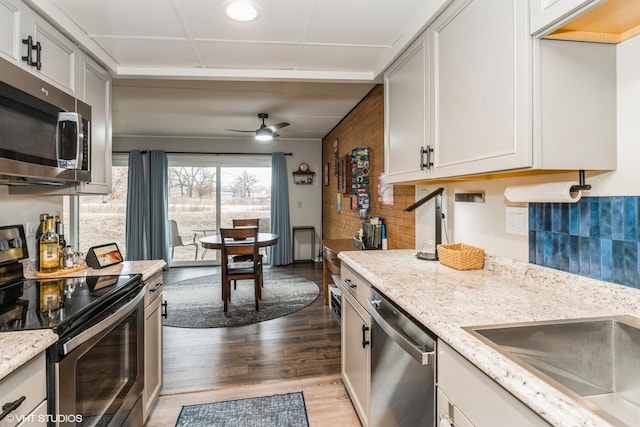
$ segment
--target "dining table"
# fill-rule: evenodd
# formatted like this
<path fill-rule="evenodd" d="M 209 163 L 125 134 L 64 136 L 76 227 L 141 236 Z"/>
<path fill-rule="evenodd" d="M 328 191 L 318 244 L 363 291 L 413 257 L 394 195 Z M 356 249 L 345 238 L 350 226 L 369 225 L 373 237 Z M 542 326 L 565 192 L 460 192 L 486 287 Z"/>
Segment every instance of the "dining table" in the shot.
<path fill-rule="evenodd" d="M 222 245 L 221 238 L 219 234 L 215 234 L 217 235 L 213 235 L 200 238 L 199 241 L 203 248 L 207 249 L 222 250 Z M 271 233 L 267 233 L 259 232 L 257 238 L 257 245 L 260 247 L 266 247 L 274 245 L 278 242 L 279 238 L 278 234 Z M 238 244 L 253 243 L 253 239 L 239 240 L 228 239 L 234 244 Z M 228 240 L 226 244 L 229 244 Z"/>

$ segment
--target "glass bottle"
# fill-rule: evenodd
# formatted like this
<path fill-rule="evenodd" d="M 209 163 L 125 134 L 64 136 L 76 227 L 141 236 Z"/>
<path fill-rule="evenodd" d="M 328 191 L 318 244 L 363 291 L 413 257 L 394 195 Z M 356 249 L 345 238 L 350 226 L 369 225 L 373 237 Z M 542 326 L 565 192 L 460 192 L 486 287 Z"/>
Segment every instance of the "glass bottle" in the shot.
<path fill-rule="evenodd" d="M 55 217 L 55 231 L 58 236 L 59 240 L 59 269 L 64 269 L 66 268 L 64 252 L 66 247 L 66 242 L 64 238 L 64 234 L 63 223 L 61 222 L 59 210 Z"/>
<path fill-rule="evenodd" d="M 55 272 L 59 269 L 60 257 L 59 238 L 54 229 L 54 217 L 48 217 L 46 221 L 46 232 L 40 237 L 40 272 L 47 273 Z"/>
<path fill-rule="evenodd" d="M 35 269 L 38 270 L 40 269 L 40 239 L 46 230 L 46 221 L 49 216 L 48 214 L 40 214 L 40 221 L 39 226 L 36 232 L 35 239 L 35 252 L 36 258 Z"/>

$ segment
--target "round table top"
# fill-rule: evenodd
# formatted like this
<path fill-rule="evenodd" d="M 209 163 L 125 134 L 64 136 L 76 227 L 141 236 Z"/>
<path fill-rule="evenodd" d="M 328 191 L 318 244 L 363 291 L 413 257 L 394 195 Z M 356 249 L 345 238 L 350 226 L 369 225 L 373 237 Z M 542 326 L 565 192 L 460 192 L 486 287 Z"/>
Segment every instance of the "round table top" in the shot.
<path fill-rule="evenodd" d="M 220 235 L 216 234 L 211 236 L 203 237 L 199 239 L 202 247 L 209 249 L 222 249 L 222 247 Z M 276 234 L 270 233 L 258 233 L 257 243 L 259 247 L 265 247 L 273 245 L 277 243 L 280 237 Z M 246 243 L 250 241 L 248 239 L 246 240 L 237 241 L 238 244 Z"/>

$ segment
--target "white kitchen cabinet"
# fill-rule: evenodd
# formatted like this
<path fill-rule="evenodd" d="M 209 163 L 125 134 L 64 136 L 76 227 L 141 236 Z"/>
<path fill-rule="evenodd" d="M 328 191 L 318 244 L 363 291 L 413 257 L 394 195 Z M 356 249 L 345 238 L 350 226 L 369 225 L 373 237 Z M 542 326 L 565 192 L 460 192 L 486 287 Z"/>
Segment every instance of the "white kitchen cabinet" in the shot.
<path fill-rule="evenodd" d="M 163 382 L 163 332 L 162 327 L 163 277 L 162 272 L 158 272 L 151 277 L 147 282 L 147 292 L 145 295 L 145 330 L 144 353 L 145 362 L 144 369 L 143 410 L 143 420 L 146 422 L 161 391 Z"/>
<path fill-rule="evenodd" d="M 435 178 L 444 178 L 519 170 L 613 170 L 616 166 L 616 72 L 615 45 L 533 39 L 528 32 L 529 9 L 527 2 L 508 2 L 497 0 L 456 0 L 429 28 L 431 63 L 431 142 L 434 148 Z"/>
<path fill-rule="evenodd" d="M 81 182 L 75 190 L 80 194 L 107 194 L 111 191 L 112 143 L 111 101 L 112 79 L 109 73 L 101 66 L 82 52 L 80 58 L 78 89 L 78 98 L 90 106 L 92 110 L 91 125 L 91 182 Z"/>
<path fill-rule="evenodd" d="M 387 182 L 391 183 L 431 178 L 433 169 L 427 159 L 431 155 L 429 142 L 428 85 L 428 56 L 426 34 L 422 34 L 412 45 L 393 65 L 384 75 L 385 130 L 385 170 Z"/>
<path fill-rule="evenodd" d="M 430 179 L 433 175 L 433 166 L 432 147 L 430 143 L 429 90 L 429 48 L 425 31 L 402 53 L 385 72 L 384 77 L 384 129 L 385 167 L 386 181 L 390 183 Z M 453 0 L 440 0 L 432 3 L 432 15 L 434 19 Z"/>
<path fill-rule="evenodd" d="M 343 264 L 341 271 L 342 300 L 341 305 L 342 310 L 341 339 L 342 350 L 341 354 L 342 376 L 345 386 L 363 426 L 368 426 L 370 391 L 370 326 L 371 320 L 366 308 L 366 301 L 370 292 L 370 285 Z"/>
<path fill-rule="evenodd" d="M 28 65 L 25 61 L 21 60 L 21 65 L 45 80 L 50 82 L 69 93 L 75 95 L 76 91 L 76 63 L 79 50 L 75 44 L 36 13 L 24 6 L 21 12 L 20 30 L 21 42 L 31 36 L 33 45 L 40 46 L 31 52 L 33 61 L 37 62 L 39 48 L 40 52 L 40 70 L 35 66 Z M 21 57 L 27 55 L 27 45 L 22 44 L 21 51 Z"/>
<path fill-rule="evenodd" d="M 19 31 L 20 21 L 20 8 L 14 3 L 8 0 L 0 0 L 0 55 L 6 59 L 15 63 L 19 62 L 19 55 L 21 43 Z"/>
<path fill-rule="evenodd" d="M 441 389 L 437 387 L 436 394 L 436 426 L 440 427 L 444 425 L 448 427 L 475 427 L 459 409 L 455 406 Z M 444 419 L 446 423 L 442 421 Z"/>
<path fill-rule="evenodd" d="M 0 427 L 27 426 L 47 426 L 46 417 L 38 417 L 46 412 L 46 379 L 45 356 L 44 352 L 38 355 L 0 381 L 0 406 L 14 402 L 19 402 L 19 405 L 6 417 L 0 420 Z"/>
<path fill-rule="evenodd" d="M 536 35 L 560 23 L 568 17 L 580 11 L 590 8 L 607 0 L 529 0 L 530 10 L 530 34 Z"/>
<path fill-rule="evenodd" d="M 529 408 L 508 392 L 441 340 L 438 340 L 437 358 L 438 370 L 437 386 L 447 398 L 447 410 L 442 406 L 445 402 L 437 402 L 439 415 L 448 410 L 449 403 L 457 410 L 453 417 L 457 427 L 469 425 L 477 427 L 546 427 L 550 425 Z"/>
<path fill-rule="evenodd" d="M 19 0 L 0 0 L 0 53 L 4 58 L 17 64 L 46 81 L 53 84 L 70 94 L 75 94 L 76 88 L 76 63 L 79 49 L 72 41 L 23 3 Z M 29 57 L 34 64 L 40 59 L 40 67 L 30 65 L 23 59 Z M 34 48 L 30 49 L 28 44 L 23 43 L 31 36 L 31 44 Z"/>
<path fill-rule="evenodd" d="M 431 47 L 431 115 L 432 121 L 431 134 L 435 160 L 436 177 L 448 177 L 527 167 L 532 165 L 531 141 L 531 80 L 530 75 L 532 43 L 528 31 L 528 2 L 492 0 L 456 0 L 434 23 L 428 30 Z"/>

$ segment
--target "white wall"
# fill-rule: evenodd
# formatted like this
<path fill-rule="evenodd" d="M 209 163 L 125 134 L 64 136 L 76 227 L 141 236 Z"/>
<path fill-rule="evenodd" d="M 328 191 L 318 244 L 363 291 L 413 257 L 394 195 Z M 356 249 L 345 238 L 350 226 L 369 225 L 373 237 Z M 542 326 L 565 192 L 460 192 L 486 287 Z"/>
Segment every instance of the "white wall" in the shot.
<path fill-rule="evenodd" d="M 135 149 L 145 150 L 154 149 L 163 150 L 169 152 L 205 152 L 228 153 L 266 153 L 279 152 L 292 153 L 286 157 L 289 180 L 289 198 L 291 226 L 314 226 L 316 234 L 314 254 L 319 252 L 322 233 L 322 145 L 321 140 L 278 140 L 268 143 L 259 143 L 247 140 L 186 138 L 113 137 L 113 152 Z M 294 185 L 292 173 L 301 162 L 306 162 L 315 174 L 313 185 Z M 296 249 L 296 258 L 307 258 L 311 250 L 309 239 L 304 240 L 304 236 L 300 235 L 303 245 L 300 249 L 300 255 Z"/>
<path fill-rule="evenodd" d="M 450 242 L 461 242 L 484 248 L 486 252 L 523 261 L 528 261 L 528 237 L 506 233 L 505 228 L 505 207 L 510 206 L 527 206 L 527 204 L 514 204 L 507 202 L 503 195 L 505 187 L 512 185 L 577 180 L 579 175 L 575 173 L 544 176 L 496 179 L 450 184 L 445 184 L 445 197 L 443 201 L 443 210 L 447 211 L 447 224 Z M 618 166 L 616 171 L 597 174 L 587 172 L 587 183 L 592 185 L 592 191 L 584 192 L 582 196 L 640 195 L 640 37 L 635 37 L 617 46 L 617 93 L 618 137 L 617 146 Z M 416 210 L 416 249 L 422 249 L 424 240 L 434 240 L 434 212 L 433 201 Z M 486 197 L 485 204 L 453 202 L 453 195 L 457 192 L 478 192 L 483 191 Z M 415 191 L 417 200 L 438 186 L 418 186 Z"/>
<path fill-rule="evenodd" d="M 53 215 L 58 211 L 63 212 L 63 207 L 62 196 L 44 196 L 22 195 L 9 195 L 9 186 L 0 185 L 0 226 L 22 224 L 25 228 L 25 233 L 27 233 L 27 222 L 33 222 L 38 223 L 40 214 L 45 213 Z M 35 237 L 27 237 L 30 258 L 35 258 Z"/>

